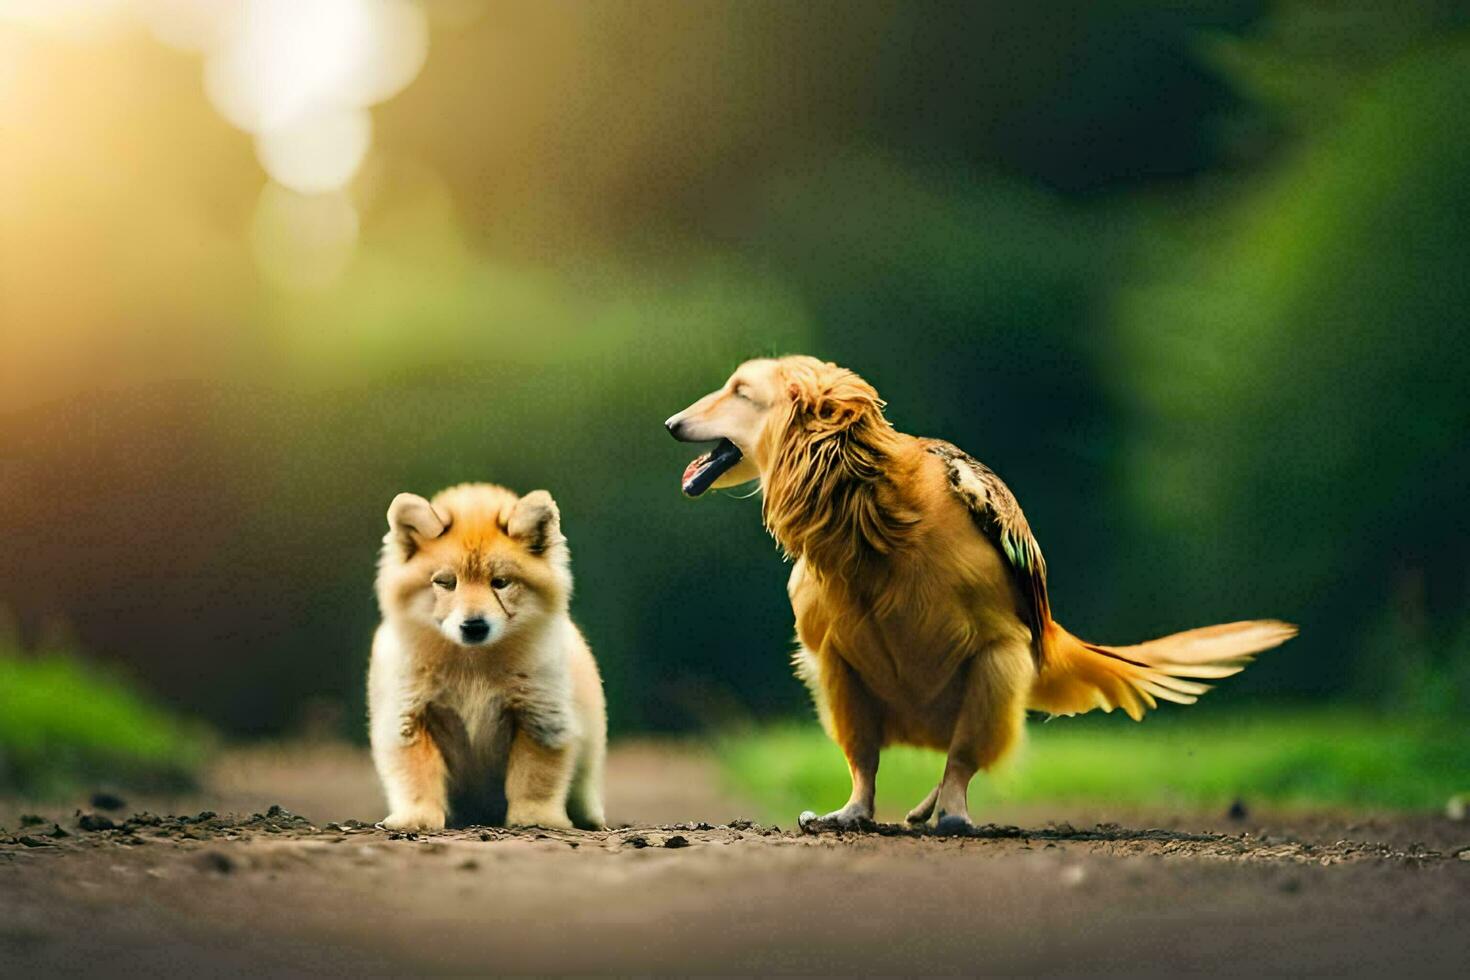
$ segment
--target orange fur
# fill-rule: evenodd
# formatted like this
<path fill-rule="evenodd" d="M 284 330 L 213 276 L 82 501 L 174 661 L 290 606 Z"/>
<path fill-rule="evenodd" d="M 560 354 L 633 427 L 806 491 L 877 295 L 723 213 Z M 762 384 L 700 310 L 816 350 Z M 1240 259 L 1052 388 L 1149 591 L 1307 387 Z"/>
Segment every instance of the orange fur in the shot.
<path fill-rule="evenodd" d="M 369 675 L 370 736 L 375 760 L 390 808 L 384 826 L 406 829 L 439 829 L 448 821 L 595 827 L 604 825 L 602 790 L 606 724 L 604 699 L 596 662 L 567 610 L 572 587 L 567 548 L 554 500 L 543 490 L 523 496 L 488 484 L 465 484 L 428 499 L 401 493 L 390 507 L 376 587 L 384 620 L 374 639 Z"/>
<path fill-rule="evenodd" d="M 1109 712 L 1120 706 L 1133 720 L 1141 720 L 1145 710 L 1157 708 L 1157 699 L 1192 705 L 1210 687 L 1193 679 L 1219 679 L 1242 671 L 1255 653 L 1279 645 L 1297 634 L 1294 626 L 1274 620 L 1257 620 L 1199 628 L 1133 646 L 1111 647 L 1081 641 L 1054 622 L 1049 623 L 1046 664 L 1030 694 L 1029 707 L 1056 715 L 1071 715 L 1099 708 Z"/>

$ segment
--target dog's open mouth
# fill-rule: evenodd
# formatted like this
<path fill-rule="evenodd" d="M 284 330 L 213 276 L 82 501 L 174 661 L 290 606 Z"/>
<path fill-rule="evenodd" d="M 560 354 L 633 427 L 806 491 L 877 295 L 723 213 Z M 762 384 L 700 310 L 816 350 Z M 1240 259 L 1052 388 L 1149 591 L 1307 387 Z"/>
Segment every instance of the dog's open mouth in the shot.
<path fill-rule="evenodd" d="M 690 497 L 697 497 L 703 494 L 719 476 L 737 464 L 742 459 L 742 452 L 728 439 L 723 438 L 709 451 L 699 456 L 689 463 L 682 476 L 682 491 Z"/>

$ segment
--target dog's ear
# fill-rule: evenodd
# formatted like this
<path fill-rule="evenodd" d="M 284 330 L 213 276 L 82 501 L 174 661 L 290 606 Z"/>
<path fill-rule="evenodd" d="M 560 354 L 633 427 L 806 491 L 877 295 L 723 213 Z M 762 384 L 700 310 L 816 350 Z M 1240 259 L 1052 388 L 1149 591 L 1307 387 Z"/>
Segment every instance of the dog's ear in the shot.
<path fill-rule="evenodd" d="M 443 534 L 449 522 L 435 510 L 428 500 L 415 494 L 399 493 L 392 501 L 387 512 L 387 519 L 391 534 L 397 535 L 406 545 L 412 545 L 417 541 L 434 539 Z"/>
<path fill-rule="evenodd" d="M 559 510 L 551 495 L 546 490 L 536 490 L 523 496 L 514 507 L 507 523 L 507 533 L 535 555 L 566 541 L 561 533 Z"/>
<path fill-rule="evenodd" d="M 864 417 L 881 414 L 883 403 L 874 388 L 854 372 L 825 363 L 819 371 L 802 373 L 788 379 L 787 393 L 793 404 L 793 413 L 810 431 L 837 431 L 849 427 Z"/>

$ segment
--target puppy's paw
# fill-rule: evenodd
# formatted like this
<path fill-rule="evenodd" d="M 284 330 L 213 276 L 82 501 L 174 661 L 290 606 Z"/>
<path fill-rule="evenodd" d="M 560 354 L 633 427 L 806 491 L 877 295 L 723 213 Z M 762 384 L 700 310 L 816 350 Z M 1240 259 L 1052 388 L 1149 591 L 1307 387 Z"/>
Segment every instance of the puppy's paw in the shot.
<path fill-rule="evenodd" d="M 376 826 L 386 830 L 417 830 L 435 831 L 445 829 L 446 815 L 444 810 L 426 806 L 398 810 L 390 814 Z"/>
<path fill-rule="evenodd" d="M 600 810 L 590 813 L 578 813 L 572 817 L 572 823 L 579 830 L 604 831 L 608 829 L 605 817 Z"/>
<path fill-rule="evenodd" d="M 572 829 L 573 825 L 566 812 L 566 807 L 543 803 L 510 803 L 506 818 L 506 825 L 514 827 L 527 827 L 534 826 L 552 829 Z"/>

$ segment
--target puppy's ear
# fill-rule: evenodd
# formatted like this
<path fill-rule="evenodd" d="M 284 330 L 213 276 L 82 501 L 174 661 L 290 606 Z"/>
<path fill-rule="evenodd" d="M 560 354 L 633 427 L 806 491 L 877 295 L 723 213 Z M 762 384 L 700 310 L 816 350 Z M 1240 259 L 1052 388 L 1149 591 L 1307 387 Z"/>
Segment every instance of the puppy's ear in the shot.
<path fill-rule="evenodd" d="M 399 493 L 393 500 L 387 512 L 387 520 L 391 532 L 397 535 L 409 545 L 416 540 L 431 540 L 440 536 L 446 530 L 448 523 L 425 498 L 411 493 Z"/>
<path fill-rule="evenodd" d="M 565 541 L 560 529 L 559 509 L 550 494 L 544 490 L 536 490 L 523 496 L 514 507 L 507 524 L 507 533 L 534 554 L 539 554 Z"/>

